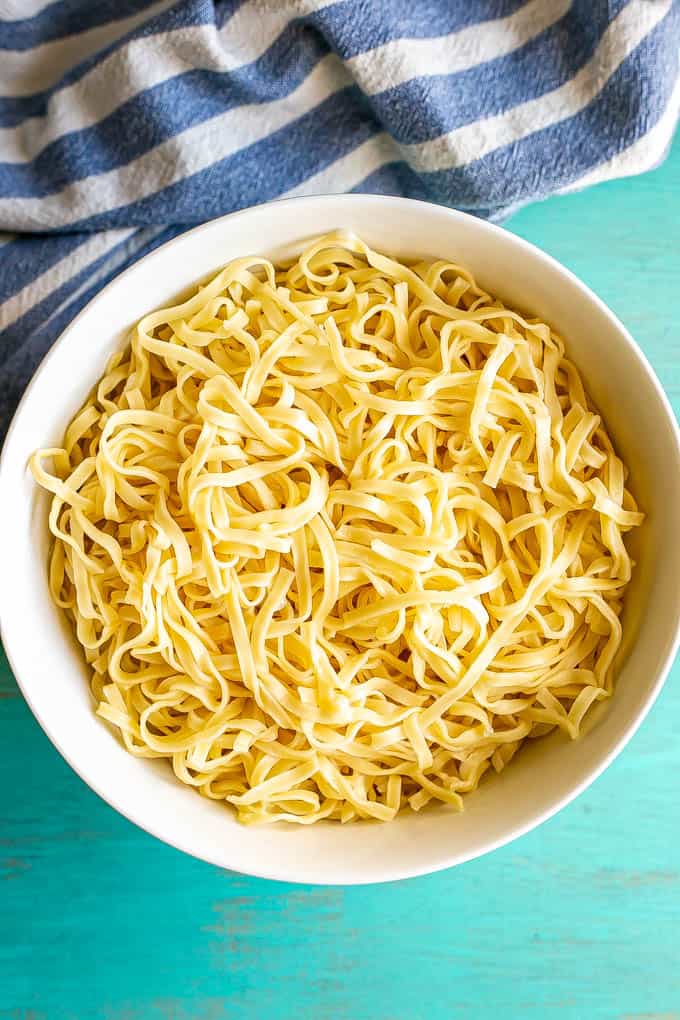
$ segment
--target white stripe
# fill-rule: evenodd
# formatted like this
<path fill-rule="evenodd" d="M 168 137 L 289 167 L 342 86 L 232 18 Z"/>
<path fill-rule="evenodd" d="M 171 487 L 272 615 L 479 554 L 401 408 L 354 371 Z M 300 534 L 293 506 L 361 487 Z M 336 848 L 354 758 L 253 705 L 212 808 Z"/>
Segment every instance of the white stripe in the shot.
<path fill-rule="evenodd" d="M 281 197 L 289 198 L 310 195 L 343 193 L 352 189 L 381 167 L 391 162 L 402 160 L 399 148 L 391 137 L 383 132 L 368 139 L 351 152 L 340 158 L 296 187 L 285 192 Z"/>
<path fill-rule="evenodd" d="M 99 26 L 80 33 L 48 42 L 27 51 L 6 50 L 2 52 L 0 62 L 0 96 L 14 96 L 29 95 L 47 88 L 59 81 L 65 72 L 174 4 L 178 0 L 160 0 L 156 4 L 137 14 Z"/>
<path fill-rule="evenodd" d="M 661 161 L 671 141 L 680 113 L 680 76 L 665 110 L 652 128 L 624 150 L 586 174 L 561 191 L 561 193 L 573 192 L 607 180 L 635 175 L 653 168 Z"/>
<path fill-rule="evenodd" d="M 93 235 L 75 250 L 53 265 L 0 305 L 0 331 L 5 330 L 32 308 L 107 252 L 135 233 L 134 227 L 121 230 L 112 230 Z"/>
<path fill-rule="evenodd" d="M 346 64 L 366 94 L 377 94 L 419 77 L 460 73 L 491 60 L 504 56 L 525 45 L 563 17 L 571 5 L 571 0 L 532 0 L 510 16 L 471 25 L 443 36 L 419 39 L 413 38 L 393 40 L 381 46 L 353 57 Z"/>
<path fill-rule="evenodd" d="M 33 18 L 52 3 L 55 0 L 0 0 L 0 20 L 5 21 L 20 21 Z"/>
<path fill-rule="evenodd" d="M 57 193 L 42 197 L 0 199 L 0 221 L 6 230 L 44 229 L 74 223 L 82 218 L 137 201 L 204 169 L 279 130 L 313 109 L 352 80 L 335 54 L 329 54 L 319 62 L 301 85 L 288 96 L 271 102 L 239 107 L 188 129 L 147 152 L 126 166 L 74 182 Z"/>
<path fill-rule="evenodd" d="M 225 24 L 220 31 L 220 41 L 231 62 L 227 70 L 246 65 L 256 60 L 266 52 L 292 19 L 324 9 L 338 0 L 277 0 L 250 0 L 240 7 Z"/>
<path fill-rule="evenodd" d="M 518 105 L 501 114 L 465 125 L 426 143 L 403 146 L 404 157 L 421 172 L 430 172 L 462 166 L 577 114 L 596 98 L 621 64 L 666 15 L 673 0 L 632 0 L 607 27 L 593 56 L 573 78 L 558 88 L 541 96 Z"/>
<path fill-rule="evenodd" d="M 12 163 L 30 162 L 48 145 L 67 132 L 81 131 L 99 122 L 136 95 L 195 68 L 220 73 L 228 73 L 256 61 L 271 47 L 293 17 L 302 12 L 302 8 L 319 10 L 334 0 L 305 0 L 304 6 L 297 0 L 282 5 L 266 15 L 255 9 L 253 4 L 245 4 L 228 20 L 219 33 L 210 25 L 191 26 L 148 37 L 136 38 L 94 66 L 82 79 L 56 92 L 50 99 L 46 116 L 30 118 L 15 127 L 0 128 L 0 160 Z"/>

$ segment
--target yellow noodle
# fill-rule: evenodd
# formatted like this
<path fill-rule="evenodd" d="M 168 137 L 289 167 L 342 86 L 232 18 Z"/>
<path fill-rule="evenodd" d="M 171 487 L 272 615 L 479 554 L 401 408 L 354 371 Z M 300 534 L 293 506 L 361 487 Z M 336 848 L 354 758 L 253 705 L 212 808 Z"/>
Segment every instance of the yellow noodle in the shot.
<path fill-rule="evenodd" d="M 183 304 L 146 315 L 69 427 L 62 448 L 38 451 L 30 461 L 36 480 L 52 493 L 50 587 L 55 602 L 70 616 L 89 665 L 98 709 L 135 756 L 168 758 L 178 778 L 208 797 L 230 802 L 243 822 L 390 819 L 401 809 L 441 801 L 457 808 L 489 768 L 502 771 L 526 739 L 557 727 L 575 739 L 590 708 L 613 691 L 612 665 L 622 637 L 619 616 L 632 565 L 621 536 L 644 519 L 625 485 L 626 472 L 558 337 L 547 325 L 522 317 L 482 291 L 465 269 L 443 260 L 402 265 L 342 231 L 317 240 L 294 263 L 278 268 L 261 258 L 238 258 Z"/>

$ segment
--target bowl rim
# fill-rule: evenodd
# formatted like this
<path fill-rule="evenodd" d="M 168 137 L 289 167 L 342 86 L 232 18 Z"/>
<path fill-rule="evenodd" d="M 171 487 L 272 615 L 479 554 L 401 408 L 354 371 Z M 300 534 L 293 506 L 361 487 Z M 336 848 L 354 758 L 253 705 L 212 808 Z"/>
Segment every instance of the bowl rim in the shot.
<path fill-rule="evenodd" d="M 680 646 L 680 616 L 676 619 L 674 633 L 654 683 L 637 713 L 631 717 L 609 749 L 584 778 L 522 824 L 513 826 L 473 850 L 452 852 L 434 864 L 392 868 L 385 862 L 384 876 L 379 879 L 335 868 L 333 878 L 307 878 L 304 868 L 279 870 L 274 866 L 261 866 L 257 860 L 246 871 L 229 866 L 215 853 L 188 846 L 182 840 L 169 837 L 160 826 L 148 822 L 119 797 L 88 777 L 85 770 L 75 764 L 67 748 L 57 738 L 35 703 L 18 667 L 21 642 L 3 622 L 3 606 L 12 603 L 0 574 L 0 635 L 8 662 L 22 695 L 39 725 L 57 751 L 83 782 L 111 807 L 133 824 L 167 845 L 222 869 L 263 879 L 313 885 L 355 885 L 380 884 L 433 874 L 483 856 L 510 843 L 546 822 L 574 800 L 604 772 L 634 736 L 660 694 Z M 25 389 L 14 413 L 0 451 L 0 502 L 9 450 L 19 429 L 37 379 L 48 367 L 57 350 L 69 341 L 70 335 L 82 318 L 88 315 L 111 288 L 118 287 L 144 263 L 155 258 L 179 242 L 271 206 L 293 208 L 300 204 L 331 202 L 352 205 L 405 205 L 419 207 L 456 221 L 473 222 L 476 230 L 492 239 L 502 236 L 511 240 L 521 254 L 530 254 L 563 277 L 603 314 L 636 359 L 651 386 L 674 439 L 676 466 L 680 466 L 680 428 L 671 404 L 649 360 L 620 319 L 591 288 L 562 263 L 539 247 L 499 225 L 456 209 L 400 196 L 331 193 L 277 199 L 235 211 L 202 223 L 166 241 L 116 275 L 94 295 L 69 323 L 44 355 Z"/>

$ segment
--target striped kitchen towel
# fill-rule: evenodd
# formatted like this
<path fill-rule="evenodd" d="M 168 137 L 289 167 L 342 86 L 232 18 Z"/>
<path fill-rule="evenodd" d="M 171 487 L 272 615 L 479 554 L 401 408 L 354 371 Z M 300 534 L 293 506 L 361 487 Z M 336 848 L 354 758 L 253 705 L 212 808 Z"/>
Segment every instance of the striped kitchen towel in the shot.
<path fill-rule="evenodd" d="M 351 190 L 404 194 L 499 218 L 522 203 L 613 177 L 638 173 L 659 163 L 670 142 L 679 111 L 680 0 L 176 0 L 0 0 L 0 433 L 22 389 L 47 348 L 89 298 L 121 269 L 180 231 L 219 214 L 282 196 Z"/>

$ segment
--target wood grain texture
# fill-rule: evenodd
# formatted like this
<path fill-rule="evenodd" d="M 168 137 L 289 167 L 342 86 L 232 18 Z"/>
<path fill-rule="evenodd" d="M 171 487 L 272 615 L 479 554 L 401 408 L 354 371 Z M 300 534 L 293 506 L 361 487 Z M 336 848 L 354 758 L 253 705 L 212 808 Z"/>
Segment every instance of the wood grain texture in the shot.
<path fill-rule="evenodd" d="M 680 667 L 675 669 L 652 714 L 624 753 L 595 785 L 556 818 L 514 844 L 480 860 L 442 874 L 393 885 L 354 889 L 304 888 L 253 880 L 221 872 L 165 847 L 117 815 L 73 774 L 40 730 L 17 691 L 5 660 L 0 666 L 0 1020 L 260 1020 L 446 1020 L 450 1018 L 680 1020 L 680 739 Z M 572 268 L 622 317 L 649 356 L 676 408 L 680 410 L 680 141 L 663 167 L 644 177 L 600 186 L 582 194 L 552 199 L 517 214 L 508 226 Z"/>

